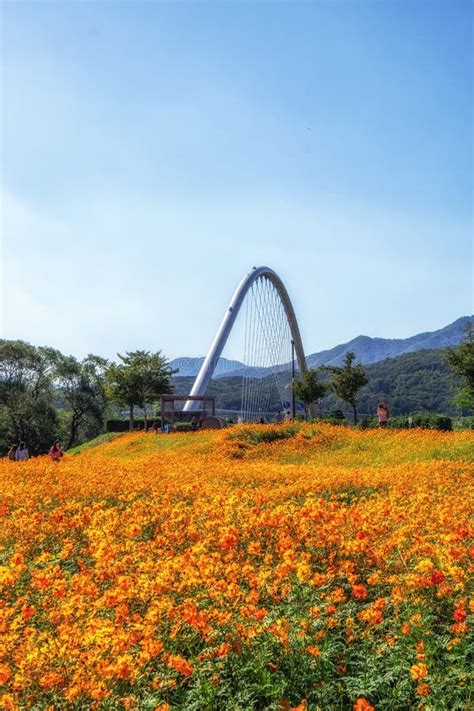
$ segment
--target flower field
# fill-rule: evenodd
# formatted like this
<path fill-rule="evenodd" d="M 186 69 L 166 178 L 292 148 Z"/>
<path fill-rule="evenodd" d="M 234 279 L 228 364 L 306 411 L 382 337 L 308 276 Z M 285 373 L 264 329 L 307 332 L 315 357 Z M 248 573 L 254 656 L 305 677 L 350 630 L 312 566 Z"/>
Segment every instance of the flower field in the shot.
<path fill-rule="evenodd" d="M 0 709 L 111 709 L 322 710 L 473 709 L 474 649 L 473 443 L 473 434 L 426 431 L 357 431 L 350 428 L 311 425 L 241 426 L 225 431 L 167 435 L 129 434 L 54 463 L 43 457 L 19 463 L 0 461 Z"/>

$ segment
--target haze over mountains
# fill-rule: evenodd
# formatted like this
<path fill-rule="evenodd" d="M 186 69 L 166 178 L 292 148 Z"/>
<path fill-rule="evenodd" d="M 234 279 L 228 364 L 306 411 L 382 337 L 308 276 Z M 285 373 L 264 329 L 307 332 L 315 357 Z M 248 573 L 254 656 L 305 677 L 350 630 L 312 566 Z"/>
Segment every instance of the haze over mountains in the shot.
<path fill-rule="evenodd" d="M 466 327 L 473 318 L 472 316 L 463 316 L 447 326 L 432 332 L 425 332 L 403 339 L 372 338 L 364 335 L 360 335 L 346 343 L 338 345 L 330 349 L 308 355 L 306 359 L 309 366 L 314 368 L 324 365 L 340 365 L 346 352 L 354 351 L 358 361 L 365 365 L 421 350 L 442 348 L 457 345 L 463 338 Z M 276 368 L 261 368 L 249 367 L 239 361 L 220 358 L 214 374 L 215 378 L 246 375 L 248 377 L 263 377 L 273 372 Z M 172 367 L 180 369 L 176 376 L 196 376 L 204 358 L 175 358 L 171 363 Z M 289 364 L 284 364 L 276 369 L 288 370 Z"/>

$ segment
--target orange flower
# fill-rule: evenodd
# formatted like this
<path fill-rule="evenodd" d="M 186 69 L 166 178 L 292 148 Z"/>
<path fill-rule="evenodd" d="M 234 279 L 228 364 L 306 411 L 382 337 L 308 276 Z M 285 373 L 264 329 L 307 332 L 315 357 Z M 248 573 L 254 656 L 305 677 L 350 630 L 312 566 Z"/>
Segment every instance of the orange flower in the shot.
<path fill-rule="evenodd" d="M 445 577 L 443 573 L 442 572 L 438 570 L 434 570 L 431 575 L 431 582 L 436 585 L 440 584 L 444 581 Z"/>
<path fill-rule="evenodd" d="M 173 668 L 181 674 L 186 677 L 188 677 L 192 675 L 194 669 L 192 664 L 182 657 L 178 655 L 169 655 L 167 661 L 168 665 Z"/>
<path fill-rule="evenodd" d="M 359 600 L 363 600 L 367 598 L 367 591 L 366 587 L 362 584 L 357 584 L 352 586 L 352 593 L 355 599 Z"/>
<path fill-rule="evenodd" d="M 307 711 L 308 707 L 306 699 L 303 699 L 297 706 L 293 707 L 291 707 L 291 711 Z"/>
<path fill-rule="evenodd" d="M 62 681 L 62 675 L 57 672 L 53 671 L 48 671 L 40 678 L 39 683 L 42 688 L 47 689 L 53 688 L 59 685 Z"/>
<path fill-rule="evenodd" d="M 426 655 L 424 652 L 424 640 L 420 640 L 416 645 L 417 655 L 417 659 L 421 661 L 425 660 L 426 659 Z"/>
<path fill-rule="evenodd" d="M 375 711 L 375 707 L 374 707 L 364 698 L 361 698 L 357 699 L 353 706 L 353 711 Z"/>
<path fill-rule="evenodd" d="M 473 439 L 472 432 L 400 431 L 358 431 L 317 422 L 255 428 L 247 425 L 223 430 L 155 437 L 133 432 L 64 459 L 59 468 L 42 456 L 23 463 L 20 477 L 17 465 L 0 457 L 0 491 L 7 504 L 0 503 L 0 679 L 4 693 L 0 705 L 24 709 L 57 705 L 100 706 L 106 698 L 112 709 L 124 702 L 133 709 L 134 698 L 120 687 L 137 684 L 169 703 L 180 686 L 185 706 L 201 673 L 220 685 L 226 660 L 241 654 L 261 654 L 271 640 L 279 642 L 277 657 L 266 665 L 273 674 L 284 667 L 285 656 L 310 663 L 324 646 L 340 648 L 335 664 L 340 675 L 349 666 L 354 642 L 373 660 L 395 648 L 401 664 L 409 667 L 421 703 L 431 677 L 443 679 L 439 650 L 461 646 L 474 604 L 468 597 L 468 582 L 474 556 L 471 540 L 472 474 L 468 461 Z M 337 680 L 321 669 L 328 694 L 336 692 Z M 366 697 L 355 700 L 357 710 L 372 708 Z M 446 644 L 443 631 L 451 629 L 452 639 Z M 222 685 L 222 706 L 230 705 Z"/>
<path fill-rule="evenodd" d="M 10 667 L 6 664 L 4 664 L 0 663 L 0 685 L 5 685 L 8 680 L 10 679 L 11 675 Z"/>
<path fill-rule="evenodd" d="M 430 692 L 430 688 L 428 684 L 424 682 L 423 682 L 419 684 L 418 684 L 416 688 L 417 693 L 419 696 L 426 697 L 428 696 Z"/>
<path fill-rule="evenodd" d="M 423 662 L 418 664 L 412 665 L 410 672 L 413 680 L 417 681 L 418 680 L 422 680 L 427 677 L 428 671 L 426 666 Z"/>
<path fill-rule="evenodd" d="M 453 619 L 457 622 L 464 622 L 467 616 L 466 610 L 461 606 L 456 608 L 453 614 Z"/>

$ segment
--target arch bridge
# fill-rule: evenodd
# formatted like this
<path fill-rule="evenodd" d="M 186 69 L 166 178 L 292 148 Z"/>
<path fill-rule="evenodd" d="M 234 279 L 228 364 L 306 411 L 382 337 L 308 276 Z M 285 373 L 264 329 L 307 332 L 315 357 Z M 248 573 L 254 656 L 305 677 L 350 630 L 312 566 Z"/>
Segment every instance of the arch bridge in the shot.
<path fill-rule="evenodd" d="M 246 312 L 246 358 L 250 360 L 260 358 L 266 353 L 267 368 L 275 375 L 290 367 L 289 358 L 284 362 L 288 352 L 284 347 L 293 344 L 300 374 L 305 375 L 307 368 L 301 336 L 294 309 L 287 290 L 279 275 L 270 267 L 262 266 L 254 268 L 244 276 L 236 288 L 213 341 L 197 375 L 190 393 L 192 397 L 203 396 L 214 373 L 227 341 L 245 301 L 247 305 Z M 259 408 L 265 407 L 265 396 L 257 393 L 258 389 L 254 383 L 248 385 L 247 392 L 243 392 L 243 403 L 247 402 L 249 409 L 257 415 L 259 411 L 257 405 L 252 411 L 251 398 L 259 402 Z M 187 400 L 182 411 L 191 412 L 198 406 L 197 401 Z M 247 367 L 252 364 L 243 359 Z"/>

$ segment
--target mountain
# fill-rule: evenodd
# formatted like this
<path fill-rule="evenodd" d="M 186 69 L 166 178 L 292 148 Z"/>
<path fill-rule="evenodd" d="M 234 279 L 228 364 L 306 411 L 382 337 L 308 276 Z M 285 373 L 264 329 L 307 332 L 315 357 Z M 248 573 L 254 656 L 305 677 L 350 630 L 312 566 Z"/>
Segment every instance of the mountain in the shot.
<path fill-rule="evenodd" d="M 173 369 L 178 369 L 177 376 L 183 377 L 196 376 L 204 360 L 204 357 L 182 357 L 172 360 L 170 364 Z M 247 367 L 244 364 L 235 360 L 229 360 L 225 358 L 220 358 L 214 373 L 214 377 L 224 377 L 234 373 L 234 371 L 241 371 Z"/>
<path fill-rule="evenodd" d="M 358 361 L 365 365 L 404 354 L 426 349 L 433 349 L 456 345 L 462 340 L 466 327 L 473 317 L 464 316 L 445 327 L 432 332 L 426 332 L 404 339 L 393 339 L 373 338 L 361 335 L 344 344 L 339 345 L 329 350 L 309 355 L 306 360 L 311 367 L 317 367 L 321 365 L 340 365 L 346 352 L 354 351 Z"/>
<path fill-rule="evenodd" d="M 436 331 L 422 333 L 403 339 L 392 339 L 376 338 L 360 335 L 348 342 L 320 352 L 311 354 L 306 357 L 309 366 L 314 368 L 324 365 L 341 365 L 345 354 L 349 351 L 354 351 L 358 361 L 365 365 L 375 363 L 388 358 L 394 358 L 401 355 L 427 349 L 437 349 L 456 345 L 462 340 L 466 326 L 472 321 L 473 316 L 465 316 Z M 289 368 L 291 364 L 286 364 L 272 368 L 265 368 L 249 367 L 239 361 L 220 358 L 214 376 L 215 378 L 230 377 L 263 377 L 275 371 L 285 370 Z M 204 358 L 177 358 L 171 362 L 172 367 L 179 369 L 178 376 L 189 377 L 196 377 Z"/>

